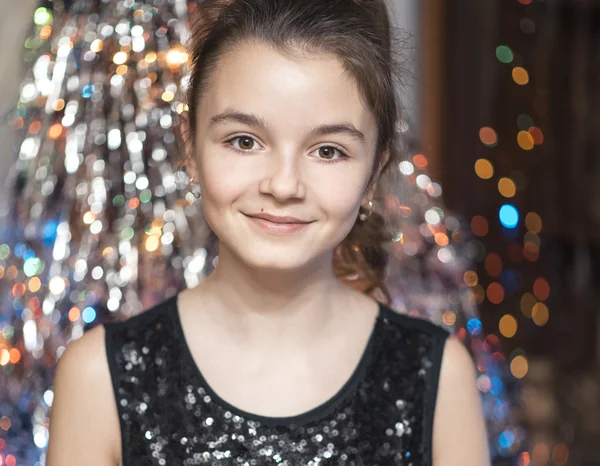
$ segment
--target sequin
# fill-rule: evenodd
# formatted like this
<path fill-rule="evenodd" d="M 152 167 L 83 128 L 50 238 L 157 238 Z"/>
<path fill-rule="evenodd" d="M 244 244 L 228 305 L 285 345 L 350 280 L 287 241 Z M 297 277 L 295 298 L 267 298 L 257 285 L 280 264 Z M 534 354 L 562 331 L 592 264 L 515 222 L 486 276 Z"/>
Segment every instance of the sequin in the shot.
<path fill-rule="evenodd" d="M 391 465 L 430 466 L 433 416 L 443 344 L 449 333 L 429 322 L 399 314 L 382 305 L 369 345 L 357 370 L 341 391 L 322 405 L 302 415 L 285 418 L 271 418 L 244 412 L 225 402 L 211 389 L 194 363 L 184 338 L 176 307 L 176 296 L 125 322 L 106 324 L 107 353 L 121 426 L 123 466 L 190 465 L 279 465 L 283 466 L 310 465 L 377 466 Z"/>

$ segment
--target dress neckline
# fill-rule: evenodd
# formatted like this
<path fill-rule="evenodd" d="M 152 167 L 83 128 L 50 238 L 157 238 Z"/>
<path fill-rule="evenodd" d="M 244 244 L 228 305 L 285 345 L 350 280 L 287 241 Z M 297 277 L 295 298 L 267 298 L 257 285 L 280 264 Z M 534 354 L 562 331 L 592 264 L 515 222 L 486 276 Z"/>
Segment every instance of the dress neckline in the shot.
<path fill-rule="evenodd" d="M 384 315 L 384 305 L 378 301 L 378 311 L 367 343 L 355 368 L 350 376 L 338 391 L 325 401 L 303 413 L 291 416 L 266 416 L 253 413 L 240 409 L 219 396 L 208 383 L 193 356 L 184 331 L 179 311 L 178 300 L 179 292 L 171 298 L 170 313 L 173 319 L 183 352 L 184 362 L 192 368 L 192 372 L 198 377 L 202 386 L 212 400 L 234 414 L 248 420 L 253 420 L 266 425 L 302 425 L 321 418 L 331 412 L 352 394 L 356 388 L 364 379 L 371 360 L 377 333 Z"/>

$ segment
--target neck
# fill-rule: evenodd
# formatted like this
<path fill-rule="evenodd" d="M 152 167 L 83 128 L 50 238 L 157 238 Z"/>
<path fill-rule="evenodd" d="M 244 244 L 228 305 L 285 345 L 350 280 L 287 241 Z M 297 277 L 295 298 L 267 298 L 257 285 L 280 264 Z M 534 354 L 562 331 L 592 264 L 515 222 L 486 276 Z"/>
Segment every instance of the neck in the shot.
<path fill-rule="evenodd" d="M 294 340 L 300 339 L 305 342 L 307 338 L 321 333 L 327 329 L 340 305 L 347 303 L 352 290 L 338 280 L 333 270 L 332 253 L 321 257 L 301 269 L 291 271 L 271 270 L 258 270 L 248 266 L 237 258 L 226 248 L 220 247 L 218 267 L 198 286 L 204 289 L 205 295 L 210 295 L 211 308 L 218 309 L 219 313 L 211 313 L 213 318 L 218 320 L 243 338 L 258 339 L 265 337 L 273 341 L 274 336 L 279 336 L 278 340 L 294 344 Z"/>

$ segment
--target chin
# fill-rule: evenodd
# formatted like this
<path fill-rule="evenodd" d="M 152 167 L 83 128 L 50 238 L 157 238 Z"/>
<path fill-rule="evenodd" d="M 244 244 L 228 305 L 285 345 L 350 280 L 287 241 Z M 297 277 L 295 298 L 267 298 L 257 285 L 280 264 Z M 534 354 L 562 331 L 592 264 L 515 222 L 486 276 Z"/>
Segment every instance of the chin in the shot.
<path fill-rule="evenodd" d="M 291 272 L 309 267 L 314 267 L 316 263 L 322 262 L 331 255 L 326 253 L 319 255 L 315 250 L 306 251 L 301 248 L 291 246 L 271 245 L 264 247 L 255 247 L 250 251 L 246 250 L 242 252 L 240 259 L 250 267 L 262 271 L 268 271 Z"/>

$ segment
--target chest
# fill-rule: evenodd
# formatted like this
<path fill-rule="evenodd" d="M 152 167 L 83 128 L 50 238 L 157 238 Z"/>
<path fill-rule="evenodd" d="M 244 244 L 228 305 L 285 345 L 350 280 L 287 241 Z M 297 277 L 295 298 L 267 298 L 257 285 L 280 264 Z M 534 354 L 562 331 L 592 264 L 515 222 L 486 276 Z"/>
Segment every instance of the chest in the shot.
<path fill-rule="evenodd" d="M 270 355 L 265 358 L 232 354 L 221 354 L 219 358 L 203 360 L 200 364 L 205 385 L 209 386 L 220 398 L 243 411 L 271 417 L 288 417 L 307 412 L 333 398 L 358 376 L 363 362 L 360 354 L 347 356 L 340 352 L 339 354 L 320 354 Z M 194 362 L 199 362 L 195 357 Z"/>
<path fill-rule="evenodd" d="M 422 400 L 404 400 L 378 391 L 376 400 L 372 387 L 363 385 L 335 403 L 322 406 L 298 416 L 281 418 L 275 423 L 273 418 L 250 415 L 217 400 L 202 387 L 190 386 L 178 401 L 150 400 L 154 408 L 143 415 L 133 415 L 122 426 L 124 441 L 129 446 L 122 466 L 184 464 L 235 465 L 239 464 L 278 465 L 320 464 L 365 466 L 390 465 L 421 466 L 427 446 Z M 134 402 L 130 405 L 130 412 L 141 412 L 140 405 Z"/>
<path fill-rule="evenodd" d="M 171 361 L 150 376 L 148 371 L 133 384 L 123 383 L 120 392 L 125 404 L 121 412 L 122 438 L 128 448 L 122 466 L 144 465 L 197 464 L 226 465 L 281 465 L 318 464 L 366 466 L 386 465 L 423 466 L 430 439 L 427 423 L 426 379 L 416 371 L 404 369 L 403 364 L 390 365 L 376 352 L 372 361 L 326 402 L 305 411 L 299 410 L 311 400 L 304 396 L 296 414 L 277 418 L 250 413 L 227 401 L 186 365 Z M 264 406 L 265 410 L 283 403 L 289 408 L 290 393 L 281 394 L 273 387 L 265 391 L 274 401 Z M 155 388 L 151 387 L 151 379 L 159 381 Z M 297 394 L 290 385 L 284 384 L 286 389 Z"/>
<path fill-rule="evenodd" d="M 175 343 L 158 345 L 154 342 L 174 342 L 165 337 L 157 340 L 152 332 L 152 341 L 136 337 L 120 347 L 113 365 L 115 392 L 119 413 L 123 451 L 122 466 L 208 464 L 216 466 L 235 465 L 315 465 L 372 466 L 383 465 L 430 466 L 431 440 L 436 375 L 429 360 L 432 353 L 430 341 L 384 328 L 388 333 L 379 333 L 367 358 L 361 359 L 354 374 L 330 398 L 324 397 L 319 378 L 308 375 L 291 380 L 266 378 L 252 388 L 237 378 L 223 379 L 223 386 L 237 384 L 233 393 L 260 393 L 265 403 L 261 408 L 254 402 L 250 411 L 239 397 L 235 404 L 209 385 L 203 374 L 190 361 L 191 355 Z M 227 367 L 222 367 L 220 373 L 230 372 Z M 297 404 L 291 403 L 295 396 L 299 399 Z M 325 401 L 315 406 L 316 399 Z"/>

